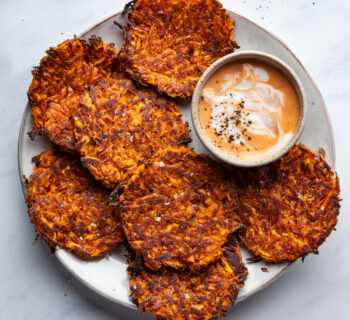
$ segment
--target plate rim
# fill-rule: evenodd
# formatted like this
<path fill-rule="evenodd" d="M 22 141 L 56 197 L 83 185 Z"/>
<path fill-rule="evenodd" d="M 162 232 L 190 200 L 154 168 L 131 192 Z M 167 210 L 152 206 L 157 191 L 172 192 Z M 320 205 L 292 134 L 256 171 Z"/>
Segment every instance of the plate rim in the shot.
<path fill-rule="evenodd" d="M 262 27 L 253 21 L 227 8 L 226 11 L 253 25 L 264 32 L 276 39 L 288 52 L 296 61 L 305 73 L 308 79 L 314 87 L 319 99 L 321 103 L 322 112 L 324 113 L 331 137 L 331 155 L 330 162 L 332 168 L 335 169 L 336 165 L 336 153 L 333 128 L 326 104 L 320 90 L 315 82 L 300 60 L 283 40 L 274 33 Z M 23 160 L 23 154 L 24 136 L 28 133 L 24 133 L 25 121 L 28 115 L 27 114 L 31 112 L 31 106 L 29 100 L 28 100 L 22 115 L 18 136 L 17 149 L 17 161 L 19 177 L 25 202 L 26 198 L 27 188 L 25 184 L 23 168 L 22 164 Z M 136 305 L 114 298 L 92 285 L 72 269 L 65 263 L 65 259 L 61 256 L 60 252 L 62 251 L 67 252 L 61 248 L 57 248 L 54 253 L 59 262 L 79 281 L 87 287 L 112 302 L 123 306 L 133 310 L 138 310 Z M 242 301 L 267 287 L 288 270 L 295 261 L 287 263 L 280 272 L 260 287 L 242 296 L 238 297 L 235 303 L 236 304 Z M 105 18 L 104 18 L 79 34 L 79 38 L 84 38 L 91 30 L 123 13 L 119 11 Z"/>

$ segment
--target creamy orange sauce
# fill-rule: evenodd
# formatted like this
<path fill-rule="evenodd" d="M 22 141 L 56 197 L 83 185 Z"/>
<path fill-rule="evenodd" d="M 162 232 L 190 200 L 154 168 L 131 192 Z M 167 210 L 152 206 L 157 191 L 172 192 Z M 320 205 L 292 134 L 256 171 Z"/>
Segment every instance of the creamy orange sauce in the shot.
<path fill-rule="evenodd" d="M 205 133 L 217 147 L 230 154 L 241 159 L 259 158 L 270 155 L 274 151 L 287 144 L 293 136 L 299 120 L 299 101 L 294 87 L 283 73 L 276 68 L 264 63 L 253 60 L 245 62 L 238 62 L 224 66 L 213 75 L 204 86 L 199 104 L 199 117 L 200 123 Z"/>

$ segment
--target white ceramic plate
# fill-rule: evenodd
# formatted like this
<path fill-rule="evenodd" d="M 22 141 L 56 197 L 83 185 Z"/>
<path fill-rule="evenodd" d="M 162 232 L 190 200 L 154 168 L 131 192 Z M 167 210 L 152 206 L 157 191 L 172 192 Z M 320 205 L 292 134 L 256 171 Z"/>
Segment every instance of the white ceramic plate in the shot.
<path fill-rule="evenodd" d="M 328 163 L 333 167 L 335 162 L 334 155 L 334 144 L 332 130 L 322 96 L 314 83 L 302 65 L 287 47 L 276 37 L 252 22 L 230 11 L 230 16 L 236 21 L 236 29 L 234 38 L 243 50 L 260 50 L 275 55 L 287 63 L 297 73 L 303 84 L 307 95 L 308 113 L 304 130 L 299 141 L 316 151 L 321 147 L 325 150 Z M 77 278 L 87 286 L 108 299 L 131 308 L 136 308 L 130 299 L 129 282 L 126 270 L 127 265 L 123 249 L 116 249 L 110 256 L 93 261 L 85 261 L 78 258 L 62 249 L 58 249 L 55 254 L 61 263 Z M 18 163 L 24 194 L 26 193 L 23 176 L 30 177 L 34 166 L 31 161 L 32 157 L 49 148 L 50 144 L 44 137 L 38 137 L 32 142 L 27 134 L 32 128 L 31 110 L 28 103 L 25 110 L 19 135 L 18 152 Z M 263 262 L 246 264 L 249 274 L 244 287 L 240 292 L 237 301 L 241 301 L 269 284 L 280 276 L 288 267 L 290 263 L 274 264 L 267 265 Z M 125 18 L 119 13 L 98 24 L 81 36 L 87 39 L 93 35 L 98 35 L 107 43 L 114 42 L 116 49 L 120 49 L 123 39 L 122 33 L 112 22 L 117 21 L 123 25 L 127 24 Z M 208 153 L 195 134 L 191 119 L 191 110 L 189 102 L 179 101 L 184 121 L 188 121 L 192 130 L 191 134 L 193 141 L 191 145 L 198 152 Z M 243 261 L 251 255 L 242 247 Z M 262 272 L 261 267 L 267 267 L 270 272 Z"/>

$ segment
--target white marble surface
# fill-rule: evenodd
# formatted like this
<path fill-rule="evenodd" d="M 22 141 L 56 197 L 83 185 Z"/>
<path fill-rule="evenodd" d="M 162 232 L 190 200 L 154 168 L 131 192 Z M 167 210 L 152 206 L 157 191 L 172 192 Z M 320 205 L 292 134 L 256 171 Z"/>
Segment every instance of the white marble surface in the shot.
<path fill-rule="evenodd" d="M 3 133 L 0 142 L 0 201 L 1 205 L 0 222 L 0 319 L 74 320 L 79 319 L 153 319 L 107 301 L 79 283 L 64 269 L 41 241 L 33 246 L 35 235 L 27 215 L 17 170 L 17 140 L 21 116 L 27 100 L 26 92 L 31 79 L 30 70 L 39 60 L 47 48 L 85 30 L 100 20 L 123 8 L 125 1 L 118 0 L 24 0 L 20 1 L 0 0 L 0 95 L 2 99 L 0 106 L 0 128 Z M 350 137 L 350 87 L 346 73 L 350 71 L 350 2 L 346 0 L 234 0 L 223 1 L 224 6 L 252 20 L 276 34 L 294 51 L 316 82 L 324 96 L 333 125 L 336 145 L 337 170 L 340 175 L 343 201 L 337 229 L 320 249 L 320 256 L 308 256 L 303 264 L 299 260 L 279 279 L 267 288 L 235 306 L 227 315 L 226 319 L 282 319 L 286 320 L 303 319 L 350 319 L 350 247 L 347 241 L 350 233 L 350 218 L 347 214 L 350 208 L 350 203 L 346 196 L 350 190 L 349 147 Z"/>

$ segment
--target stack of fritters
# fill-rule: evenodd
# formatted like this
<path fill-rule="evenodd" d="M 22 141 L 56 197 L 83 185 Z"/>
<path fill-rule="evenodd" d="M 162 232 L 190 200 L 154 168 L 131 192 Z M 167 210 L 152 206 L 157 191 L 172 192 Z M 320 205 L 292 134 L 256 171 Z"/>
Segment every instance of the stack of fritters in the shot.
<path fill-rule="evenodd" d="M 160 93 L 164 93 L 172 97 L 179 97 L 184 98 L 191 97 L 197 82 L 202 74 L 215 60 L 233 51 L 237 45 L 233 42 L 234 24 L 226 11 L 217 0 L 140 0 L 132 2 L 127 26 L 125 30 L 125 36 L 122 54 L 125 61 L 125 69 L 134 80 L 143 85 L 151 85 L 156 87 Z"/>
<path fill-rule="evenodd" d="M 312 252 L 317 252 L 318 247 L 322 244 L 336 225 L 340 206 L 339 194 L 340 190 L 338 177 L 330 168 L 323 158 L 301 145 L 296 145 L 283 157 L 269 165 L 257 168 L 236 170 L 236 178 L 238 185 L 240 200 L 240 215 L 242 222 L 246 227 L 246 231 L 242 232 L 241 238 L 246 247 L 255 255 L 271 262 L 291 261 Z"/>
<path fill-rule="evenodd" d="M 239 193 L 239 219 L 236 214 L 236 202 L 235 183 L 224 175 L 221 167 L 205 156 L 197 155 L 187 147 L 169 147 L 161 150 L 137 169 L 129 180 L 115 205 L 119 206 L 124 232 L 131 248 L 129 252 L 129 272 L 132 297 L 142 311 L 151 312 L 159 319 L 211 319 L 221 315 L 234 300 L 229 292 L 237 292 L 247 274 L 241 260 L 238 247 L 233 253 L 235 268 L 226 260 L 227 249 L 232 245 L 227 236 L 237 230 L 243 243 L 253 254 L 271 262 L 291 261 L 316 251 L 335 226 L 339 209 L 339 182 L 337 177 L 322 158 L 301 145 L 296 145 L 282 158 L 267 166 L 249 169 L 233 169 Z M 216 279 L 219 285 L 210 290 L 210 279 Z"/>
<path fill-rule="evenodd" d="M 159 95 L 153 91 L 137 88 L 121 69 L 120 62 L 116 57 L 118 53 L 108 45 L 104 44 L 100 38 L 93 37 L 89 43 L 81 39 L 67 40 L 56 48 L 51 48 L 33 73 L 33 80 L 28 93 L 32 108 L 32 113 L 34 121 L 33 132 L 39 129 L 46 133 L 50 140 L 64 149 L 76 150 L 81 156 L 83 165 L 99 180 L 107 187 L 112 188 L 129 177 L 138 164 L 146 159 L 161 146 L 171 143 L 185 143 L 189 141 L 188 127 L 187 123 L 183 123 L 179 112 L 179 108 L 175 102 Z"/>
<path fill-rule="evenodd" d="M 215 60 L 233 50 L 233 22 L 217 0 L 138 0 L 132 2 L 121 56 L 109 45 L 104 44 L 100 38 L 92 37 L 89 42 L 75 37 L 49 50 L 33 73 L 33 80 L 28 92 L 34 122 L 31 136 L 43 133 L 63 151 L 49 150 L 35 158 L 36 166 L 30 179 L 27 200 L 29 214 L 38 234 L 54 249 L 59 246 L 86 258 L 105 254 L 122 242 L 125 234 L 128 244 L 128 256 L 131 293 L 140 310 L 153 313 L 159 319 L 217 319 L 233 303 L 248 274 L 242 261 L 236 237 L 255 255 L 269 261 L 277 262 L 294 259 L 316 251 L 334 228 L 339 211 L 339 180 L 322 157 L 300 145 L 294 147 L 282 158 L 267 166 L 248 169 L 233 168 L 231 173 L 205 155 L 199 155 L 182 144 L 189 142 L 188 124 L 182 121 L 178 106 L 174 101 L 158 94 L 155 89 L 172 97 L 190 97 L 201 74 Z"/>
<path fill-rule="evenodd" d="M 224 314 L 226 308 L 234 303 L 239 290 L 243 285 L 248 272 L 242 262 L 239 248 L 233 235 L 241 226 L 238 214 L 238 200 L 235 186 L 228 173 L 217 163 L 205 155 L 199 155 L 185 146 L 169 146 L 160 150 L 134 171 L 132 176 L 122 188 L 122 195 L 119 187 L 113 195 L 114 201 L 111 205 L 119 207 L 124 232 L 129 244 L 129 268 L 131 293 L 134 300 L 142 311 L 151 312 L 159 319 L 214 319 Z"/>
<path fill-rule="evenodd" d="M 161 277 L 159 284 L 168 282 L 175 287 L 170 289 L 178 303 L 179 319 L 188 316 L 193 319 L 214 317 L 223 314 L 228 305 L 233 303 L 247 275 L 236 241 L 231 236 L 239 227 L 237 194 L 231 180 L 219 165 L 205 155 L 198 155 L 181 144 L 189 143 L 188 124 L 182 122 L 178 107 L 175 102 L 159 95 L 152 89 L 140 88 L 126 75 L 114 49 L 103 43 L 101 39 L 94 37 L 89 43 L 81 39 L 68 40 L 56 48 L 52 48 L 33 73 L 33 80 L 28 93 L 32 108 L 34 123 L 33 132 L 45 133 L 50 140 L 69 154 L 56 150 L 46 151 L 36 158 L 37 163 L 29 182 L 27 202 L 30 216 L 37 232 L 53 250 L 58 246 L 69 250 L 81 256 L 92 257 L 103 255 L 122 242 L 125 232 L 131 245 L 129 260 L 133 274 L 133 286 L 143 279 L 135 274 L 135 262 L 132 257 L 137 257 L 138 262 L 145 258 L 147 267 L 143 265 L 143 275 Z M 107 206 L 108 189 L 118 186 L 112 197 L 119 197 L 117 209 Z M 143 300 L 149 287 L 143 291 L 133 290 L 135 300 Z M 159 309 L 159 315 L 169 313 L 164 303 Z M 181 292 L 173 281 L 173 277 L 179 277 Z M 144 304 L 144 310 L 157 311 L 150 305 Z M 211 297 L 206 297 L 206 291 L 214 292 Z M 91 172 L 92 176 L 82 167 L 81 163 Z M 124 215 L 121 223 L 119 209 Z M 93 179 L 102 182 L 103 186 Z"/>
<path fill-rule="evenodd" d="M 81 165 L 79 158 L 57 151 L 51 150 L 42 153 L 33 160 L 37 163 L 29 182 L 27 201 L 29 208 L 29 214 L 37 232 L 49 245 L 53 250 L 58 246 L 85 257 L 93 257 L 105 254 L 122 242 L 124 237 L 122 232 L 119 214 L 117 210 L 109 207 L 107 203 L 109 192 L 103 189 Z"/>

